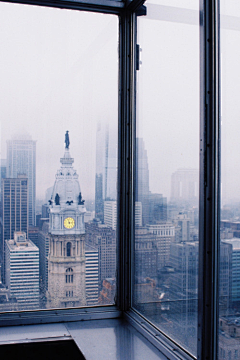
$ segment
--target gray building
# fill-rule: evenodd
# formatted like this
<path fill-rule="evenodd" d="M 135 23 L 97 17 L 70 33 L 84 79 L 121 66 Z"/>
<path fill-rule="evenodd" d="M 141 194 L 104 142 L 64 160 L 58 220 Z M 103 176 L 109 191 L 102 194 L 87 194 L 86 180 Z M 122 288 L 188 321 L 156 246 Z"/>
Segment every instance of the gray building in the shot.
<path fill-rule="evenodd" d="M 148 161 L 147 150 L 145 149 L 145 145 L 143 139 L 141 138 L 137 138 L 136 141 L 136 168 L 137 166 L 136 173 L 136 201 L 141 202 L 142 206 L 142 222 L 143 226 L 144 226 L 149 223 L 149 174 Z"/>
<path fill-rule="evenodd" d="M 98 305 L 99 289 L 99 264 L 98 249 L 95 247 L 88 245 L 85 246 L 86 268 L 86 275 L 85 279 L 86 291 L 86 301 L 88 306 Z"/>
<path fill-rule="evenodd" d="M 5 271 L 6 285 L 10 291 L 11 295 L 17 299 L 18 305 L 20 310 L 33 309 L 39 309 L 39 249 L 34 245 L 32 241 L 26 238 L 26 233 L 18 231 L 14 233 L 14 238 L 10 240 L 5 240 Z"/>
<path fill-rule="evenodd" d="M 96 221 L 93 221 L 85 224 L 86 232 L 86 244 L 97 248 L 99 256 L 99 285 L 102 286 L 102 281 L 108 278 L 115 278 L 116 268 L 116 232 L 112 228 L 102 224 Z"/>
<path fill-rule="evenodd" d="M 117 135 L 117 129 L 113 128 L 107 124 L 99 123 L 97 128 L 96 141 L 96 165 L 95 188 L 95 216 L 103 222 L 104 220 L 104 201 L 109 200 L 116 200 L 117 194 Z"/>
<path fill-rule="evenodd" d="M 4 240 L 9 240 L 14 238 L 14 231 L 21 231 L 25 232 L 28 237 L 28 179 L 23 175 L 19 175 L 18 178 L 8 178 L 2 179 L 2 234 L 1 249 L 2 259 L 4 259 L 4 244 Z M 3 271 L 3 277 L 6 273 Z M 4 260 L 3 261 L 4 266 Z"/>
<path fill-rule="evenodd" d="M 7 140 L 7 178 L 17 178 L 18 174 L 25 174 L 28 179 L 28 211 L 29 225 L 35 225 L 35 214 L 36 192 L 36 141 L 32 140 L 31 136 L 27 135 L 23 135 L 23 136 Z"/>

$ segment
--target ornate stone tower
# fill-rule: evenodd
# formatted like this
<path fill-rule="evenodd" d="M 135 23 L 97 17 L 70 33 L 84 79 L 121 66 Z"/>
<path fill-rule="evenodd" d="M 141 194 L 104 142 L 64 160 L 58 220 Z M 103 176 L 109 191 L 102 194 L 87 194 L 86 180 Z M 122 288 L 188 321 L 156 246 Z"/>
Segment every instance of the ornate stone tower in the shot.
<path fill-rule="evenodd" d="M 72 165 L 75 160 L 70 156 L 69 147 L 69 136 L 67 131 L 65 137 L 65 150 L 64 157 L 60 159 L 61 167 L 57 172 L 51 200 L 49 200 L 50 220 L 49 226 L 50 242 L 48 261 L 48 281 L 47 308 L 56 308 L 82 306 L 86 305 L 85 284 L 85 235 L 84 214 L 86 210 L 82 198 L 77 174 Z"/>

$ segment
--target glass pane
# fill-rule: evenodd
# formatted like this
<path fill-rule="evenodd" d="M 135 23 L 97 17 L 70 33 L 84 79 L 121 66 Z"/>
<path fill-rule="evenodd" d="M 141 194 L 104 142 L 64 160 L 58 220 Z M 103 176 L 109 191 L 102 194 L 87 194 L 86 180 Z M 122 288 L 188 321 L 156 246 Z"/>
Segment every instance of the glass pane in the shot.
<path fill-rule="evenodd" d="M 222 189 L 221 193 L 222 197 L 221 201 L 220 254 L 220 284 L 219 291 L 220 295 L 219 302 L 220 311 L 219 324 L 219 360 L 223 359 L 232 360 L 240 358 L 240 247 L 240 188 L 239 184 L 240 168 L 237 161 L 240 154 L 240 144 L 239 140 L 240 126 L 239 120 L 240 112 L 239 96 L 240 92 L 240 71 L 239 67 L 240 45 L 240 10 L 239 3 L 234 1 L 226 1 L 220 0 L 221 22 L 220 36 L 221 40 L 221 92 L 222 96 L 221 113 L 222 126 L 221 133 L 221 177 Z"/>
<path fill-rule="evenodd" d="M 138 42 L 140 46 L 140 69 L 138 75 L 137 120 L 136 159 L 137 167 L 136 185 L 135 244 L 135 270 L 134 307 L 168 336 L 195 356 L 197 352 L 198 254 L 198 235 L 199 147 L 199 35 L 198 12 L 193 24 L 190 18 L 182 17 L 182 12 L 177 7 L 178 17 L 174 17 L 177 12 L 169 10 L 168 17 L 158 19 L 159 10 L 158 5 L 151 5 L 150 15 L 138 18 Z M 198 8 L 198 2 L 194 1 L 196 8 Z"/>
<path fill-rule="evenodd" d="M 0 311 L 56 308 L 114 304 L 116 261 L 116 221 L 118 110 L 118 20 L 117 16 L 3 3 L 0 2 L 0 43 L 2 48 L 0 73 L 1 123 L 1 244 L 0 248 L 1 274 Z"/>

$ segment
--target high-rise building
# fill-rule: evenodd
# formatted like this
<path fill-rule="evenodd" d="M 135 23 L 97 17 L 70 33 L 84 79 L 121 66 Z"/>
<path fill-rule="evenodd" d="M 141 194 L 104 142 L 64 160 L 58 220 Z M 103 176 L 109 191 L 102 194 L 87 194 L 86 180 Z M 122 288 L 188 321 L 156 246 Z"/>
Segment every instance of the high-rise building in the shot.
<path fill-rule="evenodd" d="M 137 138 L 136 141 L 136 164 L 137 168 L 136 173 L 136 201 L 142 203 L 142 220 L 143 226 L 144 226 L 149 223 L 149 177 L 148 160 L 147 151 L 145 148 L 144 142 L 142 138 Z"/>
<path fill-rule="evenodd" d="M 157 269 L 159 270 L 168 265 L 169 263 L 170 250 L 170 246 L 175 240 L 175 228 L 173 224 L 171 223 L 162 223 L 158 224 L 153 224 L 147 225 L 147 229 L 149 233 L 154 235 L 156 236 L 157 256 Z"/>
<path fill-rule="evenodd" d="M 196 169 L 179 169 L 171 175 L 171 201 L 175 202 L 179 202 L 181 203 L 186 202 L 192 205 L 193 205 L 197 204 L 198 200 L 199 186 L 199 171 Z"/>
<path fill-rule="evenodd" d="M 4 245 L 4 241 L 9 240 L 14 238 L 14 231 L 21 231 L 25 232 L 28 237 L 28 180 L 25 175 L 20 175 L 16 178 L 6 178 L 2 180 L 2 230 L 1 253 L 3 259 Z"/>
<path fill-rule="evenodd" d="M 117 201 L 105 201 L 104 204 L 104 224 L 110 227 L 114 230 L 116 230 L 117 224 Z M 142 226 L 142 203 L 140 202 L 135 202 L 135 226 Z"/>
<path fill-rule="evenodd" d="M 149 196 L 149 222 L 150 224 L 154 224 L 162 222 L 165 223 L 167 220 L 167 198 L 162 195 L 163 194 L 158 194 L 150 193 Z"/>
<path fill-rule="evenodd" d="M 18 174 L 25 174 L 28 179 L 28 211 L 29 225 L 35 225 L 35 213 L 36 191 L 36 141 L 32 140 L 31 136 L 27 135 L 23 135 L 23 136 L 7 140 L 7 178 L 17 178 Z"/>
<path fill-rule="evenodd" d="M 188 218 L 187 214 L 180 212 L 176 217 L 174 221 L 175 226 L 176 242 L 186 242 L 191 240 L 190 233 L 190 218 Z"/>
<path fill-rule="evenodd" d="M 108 278 L 115 278 L 116 268 L 116 231 L 110 227 L 102 224 L 96 221 L 93 221 L 85 224 L 86 228 L 86 244 L 96 247 L 98 249 L 99 257 L 99 286 L 102 287 L 102 281 Z"/>
<path fill-rule="evenodd" d="M 2 184 L 2 179 L 6 178 L 7 174 L 7 163 L 6 159 L 1 159 L 0 162 L 0 180 Z M 1 188 L 0 190 L 0 201 L 1 199 Z"/>
<path fill-rule="evenodd" d="M 85 282 L 85 233 L 84 214 L 86 211 L 80 188 L 77 173 L 73 166 L 74 159 L 70 157 L 69 146 L 69 137 L 67 132 L 65 136 L 65 150 L 64 157 L 60 159 L 61 167 L 57 172 L 49 207 L 49 223 L 50 245 L 48 259 L 48 281 L 47 308 L 82 306 L 86 305 Z"/>
<path fill-rule="evenodd" d="M 104 224 L 111 227 L 114 230 L 116 230 L 117 222 L 117 202 L 115 201 L 105 201 L 104 204 Z"/>
<path fill-rule="evenodd" d="M 86 268 L 86 276 L 85 280 L 86 286 L 86 302 L 88 306 L 94 305 L 98 304 L 99 290 L 99 266 L 98 249 L 95 247 L 88 245 L 85 246 Z"/>
<path fill-rule="evenodd" d="M 230 286 L 226 295 L 228 294 L 229 297 L 231 297 L 232 305 L 236 308 L 240 309 L 240 239 L 238 238 L 232 238 L 234 239 L 230 239 L 222 240 L 221 245 L 222 247 L 222 244 L 227 244 L 231 245 L 231 276 L 231 282 Z"/>
<path fill-rule="evenodd" d="M 48 263 L 49 247 L 50 241 L 49 226 L 49 222 L 47 218 L 43 223 L 42 228 L 38 235 L 39 258 L 40 282 L 40 288 L 41 306 L 45 306 L 46 294 L 47 289 L 48 291 Z"/>
<path fill-rule="evenodd" d="M 26 233 L 18 231 L 14 233 L 14 238 L 10 240 L 5 240 L 5 272 L 6 286 L 10 289 L 11 295 L 17 299 L 19 309 L 22 310 L 39 308 L 39 249 L 32 242 L 32 241 L 26 238 Z"/>
<path fill-rule="evenodd" d="M 117 194 L 117 131 L 115 131 L 108 125 L 99 123 L 97 128 L 96 145 L 96 166 L 95 189 L 95 216 L 103 222 L 104 220 L 104 201 L 111 200 L 116 200 Z"/>

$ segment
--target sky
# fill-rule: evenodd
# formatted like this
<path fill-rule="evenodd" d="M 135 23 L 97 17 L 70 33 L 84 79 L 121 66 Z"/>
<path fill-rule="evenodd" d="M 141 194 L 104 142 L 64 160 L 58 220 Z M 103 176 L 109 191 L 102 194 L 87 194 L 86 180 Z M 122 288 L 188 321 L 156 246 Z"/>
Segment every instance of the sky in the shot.
<path fill-rule="evenodd" d="M 17 134 L 28 133 L 37 143 L 36 175 L 37 198 L 44 198 L 46 189 L 53 186 L 56 172 L 60 165 L 60 158 L 64 153 L 64 141 L 66 129 L 70 135 L 70 155 L 75 158 L 74 166 L 78 172 L 81 189 L 85 198 L 94 199 L 96 151 L 96 132 L 98 123 L 109 123 L 113 131 L 117 132 L 118 74 L 118 20 L 116 16 L 21 5 L 0 3 L 0 46 L 2 50 L 0 57 L 1 64 L 0 69 L 0 104 L 1 158 L 6 158 L 6 140 Z"/>
<path fill-rule="evenodd" d="M 75 160 L 74 166 L 79 175 L 81 190 L 85 199 L 94 199 L 95 187 L 96 153 L 96 134 L 98 122 L 110 124 L 111 131 L 116 137 L 118 116 L 118 16 L 5 3 L 0 2 L 0 80 L 0 124 L 1 158 L 6 158 L 6 140 L 17 134 L 28 133 L 37 141 L 37 198 L 44 198 L 46 189 L 53 186 L 56 172 L 60 165 L 60 159 L 64 152 L 64 136 L 67 129 L 70 135 L 70 151 Z M 150 185 L 150 191 L 163 194 L 169 199 L 171 192 L 171 174 L 180 168 L 198 169 L 199 165 L 199 30 L 197 13 L 198 7 L 198 0 L 151 0 L 147 16 L 138 17 L 138 42 L 141 48 L 140 58 L 141 65 L 137 75 L 137 136 L 142 137 L 148 154 Z M 240 104 L 238 97 L 240 84 L 239 53 L 240 32 L 227 30 L 222 30 L 222 144 L 222 169 L 223 195 L 224 199 L 240 198 L 240 187 L 238 183 L 240 168 L 237 164 L 240 152 L 240 144 L 238 135 Z M 153 7 L 160 5 L 195 10 L 196 24 L 190 24 L 157 20 Z M 240 6 L 232 0 L 228 2 L 221 0 L 221 9 L 224 14 L 240 16 Z"/>

